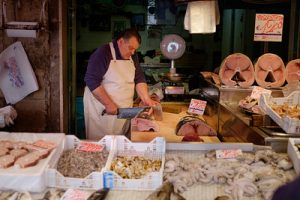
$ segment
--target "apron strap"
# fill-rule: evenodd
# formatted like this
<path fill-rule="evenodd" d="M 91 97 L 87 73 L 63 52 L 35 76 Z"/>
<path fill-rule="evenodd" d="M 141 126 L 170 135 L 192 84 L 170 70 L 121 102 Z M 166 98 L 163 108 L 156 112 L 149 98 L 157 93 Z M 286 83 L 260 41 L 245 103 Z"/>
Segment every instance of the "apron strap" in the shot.
<path fill-rule="evenodd" d="M 113 46 L 113 43 L 111 42 L 109 43 L 112 56 L 112 58 L 115 62 L 116 61 L 116 57 L 115 50 Z"/>
<path fill-rule="evenodd" d="M 116 60 L 116 56 L 115 49 L 112 42 L 109 43 L 112 56 L 112 58 L 115 62 Z M 132 57 L 131 56 L 129 60 L 133 63 Z"/>

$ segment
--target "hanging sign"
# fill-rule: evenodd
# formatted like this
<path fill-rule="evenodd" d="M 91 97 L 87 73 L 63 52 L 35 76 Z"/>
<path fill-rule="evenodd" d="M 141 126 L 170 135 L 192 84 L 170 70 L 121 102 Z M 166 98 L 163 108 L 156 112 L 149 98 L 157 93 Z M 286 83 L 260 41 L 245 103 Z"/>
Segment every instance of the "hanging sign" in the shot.
<path fill-rule="evenodd" d="M 254 37 L 254 41 L 258 41 L 275 42 L 280 42 L 282 41 L 282 37 L 283 23 L 284 15 L 280 14 L 256 14 L 255 25 Z"/>
<path fill-rule="evenodd" d="M 188 109 L 188 113 L 194 114 L 203 115 L 203 113 L 204 113 L 207 102 L 202 100 L 193 99 L 192 98 Z"/>

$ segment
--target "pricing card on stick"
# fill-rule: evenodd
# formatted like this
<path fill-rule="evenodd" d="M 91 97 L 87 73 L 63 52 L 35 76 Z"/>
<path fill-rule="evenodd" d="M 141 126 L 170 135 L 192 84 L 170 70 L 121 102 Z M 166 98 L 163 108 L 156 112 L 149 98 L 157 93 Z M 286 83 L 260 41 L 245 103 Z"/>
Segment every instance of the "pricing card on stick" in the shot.
<path fill-rule="evenodd" d="M 90 195 L 87 191 L 85 191 L 74 189 L 68 189 L 61 198 L 60 200 L 87 200 Z"/>
<path fill-rule="evenodd" d="M 262 93 L 266 93 L 270 94 L 273 92 L 270 90 L 268 90 L 258 86 L 254 86 L 254 87 L 251 94 L 251 98 L 255 99 L 259 99 Z"/>
<path fill-rule="evenodd" d="M 188 109 L 188 113 L 192 114 L 203 115 L 204 113 L 207 102 L 202 100 L 195 99 L 191 99 L 191 101 Z"/>
<path fill-rule="evenodd" d="M 80 142 L 79 147 L 78 145 L 77 150 L 81 151 L 92 152 L 102 152 L 102 151 L 104 148 L 104 146 L 100 144 L 89 142 Z"/>

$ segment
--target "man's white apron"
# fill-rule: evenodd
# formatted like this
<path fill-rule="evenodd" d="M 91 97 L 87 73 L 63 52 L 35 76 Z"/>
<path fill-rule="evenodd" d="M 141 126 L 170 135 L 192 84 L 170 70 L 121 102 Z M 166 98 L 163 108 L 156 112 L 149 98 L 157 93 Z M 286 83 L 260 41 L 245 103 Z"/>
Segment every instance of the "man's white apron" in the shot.
<path fill-rule="evenodd" d="M 112 43 L 109 43 L 112 55 L 113 60 L 110 61 L 110 64 L 101 84 L 103 86 L 110 97 L 117 105 L 120 108 L 132 107 L 133 104 L 134 88 L 135 67 L 132 59 L 128 60 L 116 60 L 115 50 Z M 87 139 L 98 140 L 107 135 L 114 135 L 125 134 L 128 129 L 130 124 L 128 120 L 124 119 L 117 119 L 116 115 L 101 115 L 103 110 L 105 109 L 104 105 L 99 102 L 93 95 L 89 89 L 85 87 L 83 102 L 84 100 L 84 111 L 85 123 L 86 135 Z"/>

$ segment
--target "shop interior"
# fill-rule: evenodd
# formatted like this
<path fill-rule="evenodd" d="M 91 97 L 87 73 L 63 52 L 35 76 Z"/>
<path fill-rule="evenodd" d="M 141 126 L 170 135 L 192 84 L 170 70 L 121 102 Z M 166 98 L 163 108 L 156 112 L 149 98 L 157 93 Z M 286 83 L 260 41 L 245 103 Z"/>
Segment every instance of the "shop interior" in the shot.
<path fill-rule="evenodd" d="M 195 200 L 256 200 L 299 199 L 300 149 L 300 0 L 90 0 L 33 0 L 29 1 L 13 0 L 0 0 L 2 6 L 0 38 L 0 90 L 0 199 L 61 200 L 77 199 L 84 200 L 102 199 L 111 200 L 162 200 L 166 199 Z M 131 96 L 119 101 L 130 101 L 127 106 L 115 106 L 117 113 L 98 111 L 99 105 L 89 109 L 92 120 L 94 138 L 85 136 L 85 126 L 83 98 L 85 85 L 84 78 L 90 55 L 100 46 L 111 41 L 123 30 L 134 26 L 141 34 L 142 42 L 137 52 L 149 89 L 156 99 L 161 97 L 160 102 L 149 106 L 136 100 L 131 108 Z M 207 30 L 192 29 L 191 6 L 203 9 L 205 4 L 212 7 L 202 13 L 209 13 L 195 24 L 198 29 L 200 22 L 205 22 Z M 132 94 L 123 92 L 123 87 L 116 96 Z M 121 75 L 127 74 L 127 68 L 121 68 Z M 25 90 L 26 94 L 17 99 L 13 99 Z M 108 127 L 108 133 L 98 131 Z M 264 24 L 264 31 L 256 31 Z M 123 131 L 126 123 L 129 131 Z M 116 77 L 111 74 L 110 81 Z M 22 75 L 28 75 L 29 81 Z M 90 100 L 95 100 L 91 93 Z M 113 130 L 117 127 L 119 132 Z"/>
<path fill-rule="evenodd" d="M 142 43 L 137 52 L 149 86 L 161 82 L 163 86 L 178 85 L 188 88 L 184 94 L 176 95 L 166 95 L 162 101 L 169 102 L 181 102 L 188 103 L 190 99 L 199 97 L 199 95 L 193 93 L 203 84 L 199 80 L 199 72 L 204 71 L 213 71 L 219 67 L 224 59 L 229 55 L 235 53 L 240 52 L 246 55 L 254 62 L 263 54 L 269 52 L 280 56 L 285 63 L 299 56 L 299 11 L 298 7 L 294 7 L 293 3 L 289 1 L 270 1 L 266 2 L 241 0 L 232 2 L 225 0 L 219 0 L 220 22 L 216 27 L 216 32 L 208 34 L 190 34 L 189 31 L 184 29 L 184 18 L 187 6 L 186 2 L 168 0 L 160 1 L 108 1 L 104 0 L 90 1 L 85 1 L 77 0 L 74 6 L 76 9 L 76 25 L 71 25 L 77 29 L 71 31 L 76 40 L 74 44 L 76 51 L 76 88 L 71 95 L 76 97 L 76 118 L 70 116 L 70 120 L 75 121 L 76 127 L 69 127 L 76 132 L 79 137 L 84 137 L 84 130 L 83 107 L 82 99 L 84 86 L 84 76 L 89 57 L 94 50 L 101 45 L 110 41 L 117 35 L 120 30 L 130 27 L 137 27 L 142 38 Z M 284 23 L 282 37 L 282 42 L 257 42 L 253 41 L 254 33 L 255 13 L 275 13 L 284 15 Z M 163 36 L 168 34 L 176 34 L 180 36 L 184 39 L 186 46 L 184 54 L 174 61 L 177 72 L 183 75 L 183 81 L 171 82 L 165 81 L 164 76 L 170 69 L 171 64 L 171 60 L 163 56 L 161 52 L 160 46 Z M 156 21 L 151 21 L 151 16 L 155 16 Z"/>

